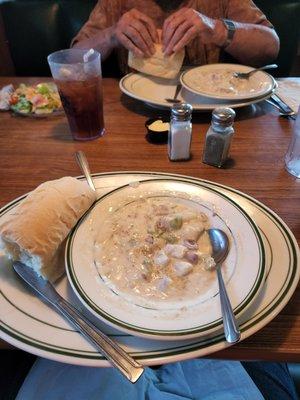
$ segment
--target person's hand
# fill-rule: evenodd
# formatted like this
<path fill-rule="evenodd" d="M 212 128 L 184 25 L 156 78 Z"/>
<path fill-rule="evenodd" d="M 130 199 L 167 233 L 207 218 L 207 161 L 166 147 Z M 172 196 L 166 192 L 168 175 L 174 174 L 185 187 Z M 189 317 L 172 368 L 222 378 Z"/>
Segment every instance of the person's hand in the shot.
<path fill-rule="evenodd" d="M 131 9 L 129 12 L 124 13 L 116 25 L 114 33 L 115 38 L 119 44 L 123 45 L 126 48 L 134 53 L 137 57 L 151 56 L 154 52 L 154 43 L 158 40 L 156 28 L 152 20 L 152 19 L 135 9 Z"/>
<path fill-rule="evenodd" d="M 202 43 L 211 43 L 213 37 L 216 24 L 216 20 L 210 18 L 202 14 L 191 8 L 182 8 L 169 16 L 165 21 L 163 26 L 162 35 L 163 46 L 165 55 L 169 55 L 182 49 L 197 36 L 201 39 Z"/>

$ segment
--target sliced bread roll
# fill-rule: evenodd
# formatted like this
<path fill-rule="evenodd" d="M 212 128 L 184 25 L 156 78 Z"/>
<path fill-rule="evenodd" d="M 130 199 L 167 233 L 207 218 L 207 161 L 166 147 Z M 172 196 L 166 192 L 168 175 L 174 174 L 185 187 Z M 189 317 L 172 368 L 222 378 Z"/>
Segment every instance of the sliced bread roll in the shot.
<path fill-rule="evenodd" d="M 35 270 L 41 275 L 53 281 L 54 281 L 64 273 L 64 263 L 60 257 L 63 253 L 64 241 L 70 231 L 79 219 L 92 204 L 96 198 L 95 192 L 91 190 L 85 181 L 80 181 L 71 177 L 65 177 L 60 179 L 46 182 L 40 185 L 33 191 L 16 207 L 11 211 L 0 225 L 0 243 L 9 257 L 13 260 L 19 260 Z"/>
<path fill-rule="evenodd" d="M 182 50 L 169 56 L 165 56 L 162 49 L 162 45 L 155 43 L 155 51 L 154 55 L 148 58 L 137 57 L 131 52 L 129 52 L 128 57 L 128 65 L 132 68 L 140 72 L 150 75 L 164 78 L 168 79 L 172 79 L 176 77 L 179 73 L 184 59 L 185 54 L 184 50 Z"/>

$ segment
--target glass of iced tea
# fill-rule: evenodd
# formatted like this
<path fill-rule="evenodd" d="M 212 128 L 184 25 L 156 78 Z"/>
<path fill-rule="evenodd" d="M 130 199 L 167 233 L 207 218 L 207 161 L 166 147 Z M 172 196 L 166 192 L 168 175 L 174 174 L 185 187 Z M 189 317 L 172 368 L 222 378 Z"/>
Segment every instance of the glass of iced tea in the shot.
<path fill-rule="evenodd" d="M 104 126 L 102 85 L 101 62 L 100 53 L 94 50 L 71 49 L 67 49 L 52 53 L 48 57 L 48 61 L 52 75 L 58 88 L 61 99 L 69 124 L 72 135 L 74 139 L 83 141 L 97 138 L 103 135 L 105 131 Z"/>

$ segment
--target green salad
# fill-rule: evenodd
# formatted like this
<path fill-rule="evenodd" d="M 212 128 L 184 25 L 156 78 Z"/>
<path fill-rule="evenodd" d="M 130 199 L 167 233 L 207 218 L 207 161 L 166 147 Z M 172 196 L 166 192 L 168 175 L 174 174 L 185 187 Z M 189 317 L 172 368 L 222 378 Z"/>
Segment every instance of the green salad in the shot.
<path fill-rule="evenodd" d="M 26 114 L 30 113 L 41 114 L 49 114 L 62 108 L 62 106 L 56 85 L 52 83 L 40 83 L 35 86 L 28 86 L 22 83 L 12 94 L 10 100 L 10 108 L 14 111 Z"/>

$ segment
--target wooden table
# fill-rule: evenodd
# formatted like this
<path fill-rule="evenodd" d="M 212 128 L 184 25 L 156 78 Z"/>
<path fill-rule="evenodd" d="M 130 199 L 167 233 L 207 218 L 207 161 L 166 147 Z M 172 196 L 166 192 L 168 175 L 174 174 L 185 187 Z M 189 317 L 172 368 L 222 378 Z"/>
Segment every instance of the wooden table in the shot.
<path fill-rule="evenodd" d="M 133 170 L 161 171 L 188 175 L 213 181 L 233 187 L 254 197 L 272 209 L 289 225 L 299 244 L 300 238 L 300 181 L 287 173 L 284 167 L 284 157 L 291 135 L 293 121 L 278 116 L 277 111 L 265 102 L 236 111 L 235 135 L 231 147 L 231 161 L 226 169 L 219 169 L 203 164 L 201 160 L 205 135 L 210 122 L 210 113 L 199 113 L 193 117 L 192 159 L 187 162 L 169 162 L 166 145 L 152 145 L 145 140 L 145 119 L 161 115 L 161 111 L 153 109 L 120 93 L 117 80 L 104 78 L 104 104 L 106 131 L 105 137 L 89 142 L 76 142 L 71 139 L 66 118 L 63 116 L 51 119 L 34 119 L 15 116 L 9 112 L 1 112 L 0 117 L 0 206 L 33 189 L 43 181 L 57 178 L 67 175 L 78 176 L 80 172 L 74 158 L 74 151 L 83 150 L 86 154 L 93 172 Z M 220 358 L 300 361 L 300 286 L 296 291 L 289 303 L 279 315 L 263 329 L 249 338 L 230 348 L 213 355 Z M 22 82 L 29 83 L 41 82 L 41 79 L 2 78 L 0 80 L 0 87 L 11 82 L 15 84 Z M 6 348 L 10 346 L 1 341 L 0 348 Z"/>

